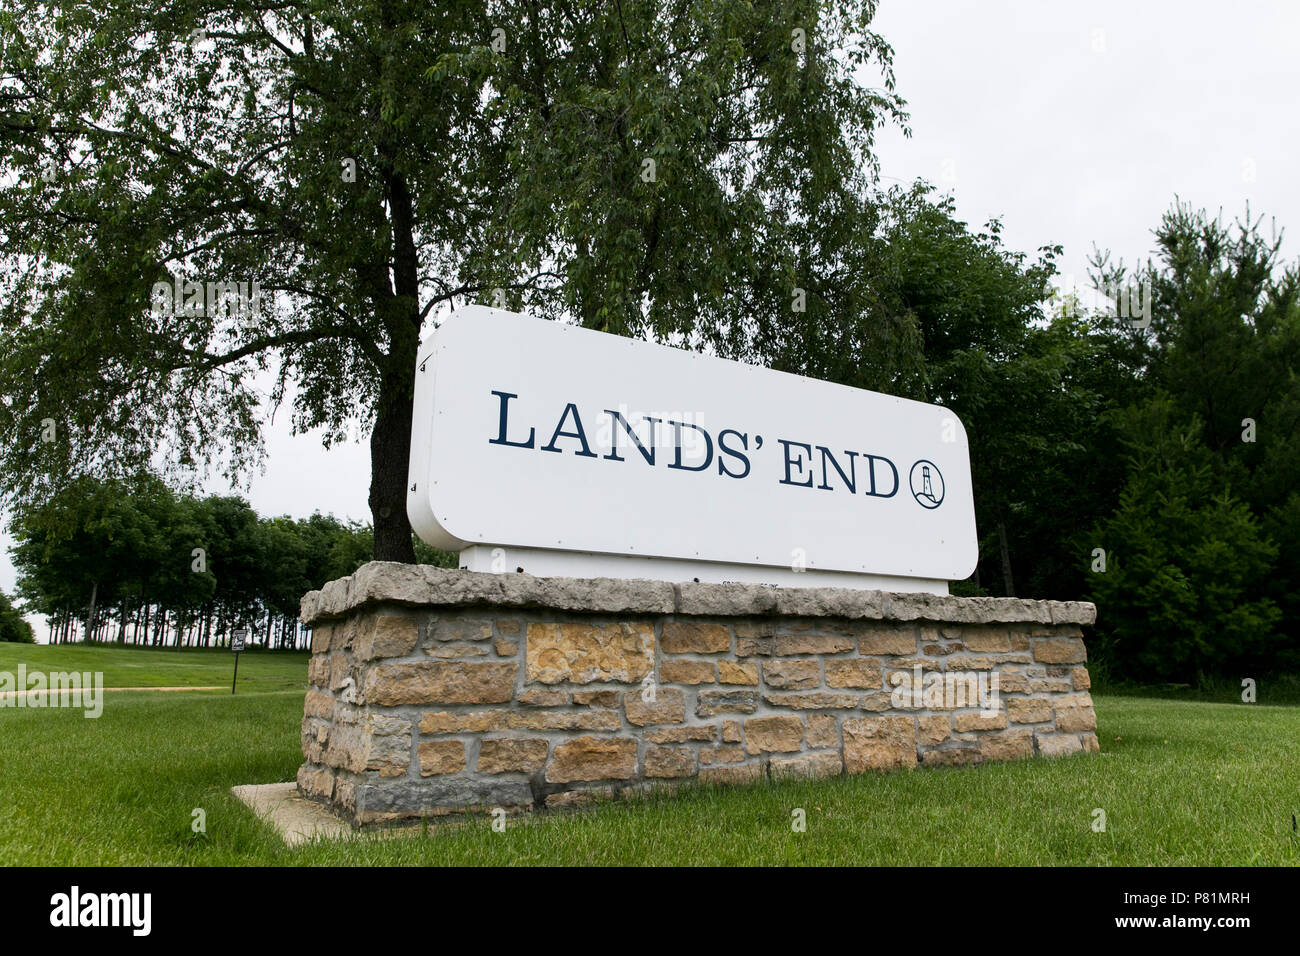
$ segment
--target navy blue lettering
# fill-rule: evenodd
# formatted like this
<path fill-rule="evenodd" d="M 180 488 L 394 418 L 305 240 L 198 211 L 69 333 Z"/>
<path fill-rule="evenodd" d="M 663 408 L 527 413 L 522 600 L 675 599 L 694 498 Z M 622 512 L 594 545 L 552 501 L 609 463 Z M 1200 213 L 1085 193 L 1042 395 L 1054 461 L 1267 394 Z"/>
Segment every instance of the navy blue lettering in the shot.
<path fill-rule="evenodd" d="M 703 471 L 709 467 L 713 459 L 713 443 L 708 431 L 693 424 L 671 421 L 667 422 L 672 425 L 674 429 L 675 457 L 673 462 L 668 467 L 680 470 Z M 692 428 L 700 432 L 704 437 L 706 444 L 706 454 L 705 461 L 698 466 L 682 465 L 682 445 L 681 430 L 682 426 Z"/>
<path fill-rule="evenodd" d="M 612 416 L 615 425 L 621 425 L 626 433 L 632 440 L 645 461 L 650 465 L 655 465 L 657 437 L 657 425 L 661 420 L 649 417 L 644 420 L 650 423 L 650 446 L 647 450 L 629 424 L 618 411 L 604 409 L 605 413 Z M 607 460 L 622 461 L 626 460 L 618 452 L 617 428 L 611 433 L 611 452 L 603 457 Z"/>
<path fill-rule="evenodd" d="M 720 474 L 739 479 L 746 477 L 750 471 L 750 462 L 747 456 L 742 452 L 728 447 L 725 440 L 728 435 L 736 435 L 741 441 L 741 448 L 748 451 L 748 436 L 733 429 L 725 429 L 719 433 L 718 442 L 719 451 L 718 460 L 718 469 Z M 723 459 L 723 454 L 733 456 L 743 463 L 744 470 L 738 474 L 729 470 Z"/>
<path fill-rule="evenodd" d="M 576 456 L 594 458 L 599 457 L 590 451 L 583 427 L 575 403 L 567 403 L 565 410 L 548 445 L 544 446 L 539 450 L 559 453 L 563 451 L 556 446 L 556 442 L 559 437 L 568 437 L 577 438 L 582 446 L 582 451 L 575 452 Z M 569 432 L 563 431 L 564 425 L 571 413 L 573 417 L 575 431 Z"/>
<path fill-rule="evenodd" d="M 796 481 L 791 481 L 791 465 L 795 463 L 801 473 L 803 469 L 803 461 L 796 459 L 791 459 L 790 448 L 794 446 L 804 449 L 811 463 L 812 450 L 810 445 L 778 439 L 778 442 L 784 446 L 784 461 L 785 477 L 778 483 L 808 487 L 813 487 L 813 478 L 810 472 L 806 482 Z"/>
<path fill-rule="evenodd" d="M 827 447 L 822 446 L 815 446 L 821 455 L 822 483 L 817 486 L 820 490 L 833 490 L 827 481 L 827 463 L 829 462 L 845 485 L 850 494 L 855 493 L 856 483 L 856 458 L 858 453 L 846 450 L 845 454 L 850 456 L 849 465 L 849 472 L 847 476 Z"/>
<path fill-rule="evenodd" d="M 864 456 L 868 459 L 871 488 L 864 494 L 884 498 L 888 498 L 897 493 L 899 485 L 899 474 L 892 461 L 883 457 L 868 454 Z M 875 465 L 875 461 L 882 461 L 888 466 L 893 478 L 893 488 L 887 493 L 883 493 L 876 490 L 877 483 Z"/>
<path fill-rule="evenodd" d="M 534 441 L 535 429 L 530 427 L 527 440 L 523 442 L 514 442 L 507 439 L 507 433 L 508 403 L 510 399 L 517 398 L 517 394 L 492 390 L 491 394 L 500 397 L 499 431 L 497 439 L 489 439 L 489 443 L 525 448 L 534 448 Z"/>

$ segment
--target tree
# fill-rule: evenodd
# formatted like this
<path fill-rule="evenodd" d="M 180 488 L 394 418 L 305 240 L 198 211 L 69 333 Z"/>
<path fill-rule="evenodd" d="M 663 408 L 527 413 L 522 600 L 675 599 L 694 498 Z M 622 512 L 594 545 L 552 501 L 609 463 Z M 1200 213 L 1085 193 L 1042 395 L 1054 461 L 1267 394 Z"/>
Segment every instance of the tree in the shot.
<path fill-rule="evenodd" d="M 277 402 L 292 394 L 295 424 L 340 441 L 353 418 L 370 427 L 375 558 L 414 561 L 405 501 L 414 370 L 420 334 L 446 306 L 473 301 L 518 307 L 621 334 L 650 334 L 738 354 L 758 326 L 772 327 L 803 289 L 816 315 L 851 317 L 860 298 L 849 288 L 875 131 L 882 122 L 906 120 L 892 84 L 891 49 L 869 28 L 876 2 L 677 0 L 638 4 L 368 0 L 344 7 L 318 0 L 287 0 L 267 8 L 231 1 L 125 0 L 108 8 L 18 0 L 0 20 L 6 67 L 0 106 L 0 176 L 16 184 L 0 193 L 4 272 L 0 293 L 0 489 L 9 503 L 45 501 L 70 474 L 128 474 L 163 451 L 173 466 L 242 469 L 258 451 L 259 401 L 253 373 L 274 369 Z M 883 89 L 863 88 L 854 76 L 872 68 L 882 75 Z M 240 282 L 248 284 L 235 307 L 221 298 Z M 886 347 L 896 330 L 871 331 Z"/>
<path fill-rule="evenodd" d="M 1132 275 L 1100 253 L 1093 259 L 1102 283 L 1114 287 L 1129 283 L 1150 286 L 1151 328 L 1144 334 L 1142 389 L 1116 404 L 1133 406 L 1135 415 L 1156 415 L 1189 433 L 1183 464 L 1194 462 L 1205 500 L 1218 502 L 1223 513 L 1194 519 L 1205 521 L 1204 536 L 1217 534 L 1218 547 L 1243 540 L 1239 557 L 1222 559 L 1226 581 L 1206 573 L 1207 596 L 1234 588 L 1243 614 L 1254 614 L 1263 646 L 1252 645 L 1248 655 L 1230 629 L 1204 637 L 1219 669 L 1232 661 L 1274 668 L 1295 668 L 1300 656 L 1300 440 L 1300 264 L 1280 262 L 1281 234 L 1262 235 L 1260 218 L 1245 217 L 1231 224 L 1176 200 L 1155 231 L 1157 259 Z M 1094 591 L 1131 609 L 1140 592 L 1153 602 L 1159 577 L 1095 583 Z M 1151 532 L 1171 541 L 1185 541 L 1188 516 L 1158 509 L 1145 517 Z M 1275 550 L 1266 563 L 1268 572 L 1234 582 L 1231 571 L 1243 563 L 1258 570 L 1255 539 Z M 1140 506 L 1126 497 L 1108 523 L 1110 529 Z M 1112 609 L 1101 604 L 1098 629 L 1111 633 Z M 1199 633 L 1202 617 L 1181 619 L 1188 634 Z M 1129 490 L 1151 480 L 1133 474 L 1130 463 Z M 1148 557 L 1156 551 L 1153 542 L 1139 548 Z M 1114 620 L 1116 635 L 1126 625 Z"/>
<path fill-rule="evenodd" d="M 919 183 L 910 190 L 891 190 L 879 257 L 880 286 L 893 312 L 914 316 L 924 354 L 916 397 L 948 406 L 961 418 L 969 434 L 978 526 L 986 530 L 975 582 L 989 582 L 992 564 L 1004 595 L 1016 595 L 1011 556 L 1015 537 L 1028 510 L 1024 506 L 1033 489 L 1022 463 L 1062 448 L 1051 426 L 1068 415 L 1061 385 L 1067 359 L 1057 351 L 1043 347 L 1054 340 L 1033 338 L 1034 323 L 1042 321 L 1044 289 L 1055 271 L 1056 247 L 1041 249 L 1037 262 L 1003 247 L 997 220 L 976 232 L 957 219 L 952 198 L 933 199 L 929 187 Z"/>
<path fill-rule="evenodd" d="M 1069 490 L 1069 481 L 1044 482 L 1044 475 L 1059 475 L 1084 451 L 1079 427 L 1090 420 L 1097 401 L 1088 389 L 1076 387 L 1074 381 L 1093 351 L 1077 324 L 1059 323 L 1047 329 L 1042 303 L 1058 249 L 1046 247 L 1035 262 L 1002 246 L 998 222 L 976 232 L 957 219 L 952 198 L 934 196 L 932 187 L 919 182 L 909 188 L 893 188 L 873 200 L 874 216 L 863 218 L 855 248 L 858 256 L 850 286 L 861 302 L 848 321 L 823 314 L 814 321 L 764 329 L 756 344 L 762 359 L 783 370 L 947 405 L 961 418 L 969 432 L 978 526 L 984 530 L 979 568 L 962 590 L 978 593 L 988 589 L 1015 594 L 1012 553 L 1039 545 L 1041 501 L 1048 488 Z M 879 328 L 892 330 L 893 350 L 879 348 Z M 1065 544 L 1044 533 L 1054 549 L 1065 550 Z M 1055 512 L 1049 505 L 1044 516 L 1048 521 Z"/>
<path fill-rule="evenodd" d="M 27 623 L 4 594 L 0 591 L 0 642 L 25 643 L 34 643 L 34 633 L 31 625 Z"/>
<path fill-rule="evenodd" d="M 1195 415 L 1201 422 L 1200 440 L 1214 452 L 1214 467 L 1224 482 L 1230 482 L 1279 548 L 1275 573 L 1257 582 L 1256 590 L 1281 607 L 1285 643 L 1279 652 L 1300 663 L 1300 452 L 1300 262 L 1280 262 L 1281 232 L 1274 227 L 1270 236 L 1261 234 L 1262 217 L 1245 216 L 1231 225 L 1182 203 L 1175 203 L 1156 232 L 1162 267 L 1154 273 L 1154 329 L 1157 348 L 1152 375 L 1184 415 Z"/>
<path fill-rule="evenodd" d="M 1108 655 L 1125 664 L 1129 676 L 1177 678 L 1191 682 L 1210 672 L 1223 673 L 1276 660 L 1273 629 L 1280 617 L 1274 602 L 1262 595 L 1259 582 L 1268 578 L 1277 551 L 1248 507 L 1217 479 L 1213 453 L 1200 441 L 1201 421 L 1180 418 L 1168 397 L 1158 397 L 1121 415 L 1129 477 L 1115 513 L 1094 532 L 1108 552 L 1105 571 L 1090 575 L 1092 597 L 1105 612 L 1104 629 Z"/>
<path fill-rule="evenodd" d="M 87 636 L 94 634 L 107 615 L 132 588 L 130 583 L 140 571 L 152 571 L 158 554 L 157 519 L 170 524 L 175 503 L 171 493 L 159 482 L 145 482 L 130 490 L 119 482 L 104 483 L 83 477 L 69 483 L 41 507 L 24 511 L 15 517 L 13 529 L 17 543 L 13 550 L 14 563 L 20 574 L 18 592 L 31 609 L 61 621 L 60 637 L 68 637 L 73 622 L 79 620 Z"/>

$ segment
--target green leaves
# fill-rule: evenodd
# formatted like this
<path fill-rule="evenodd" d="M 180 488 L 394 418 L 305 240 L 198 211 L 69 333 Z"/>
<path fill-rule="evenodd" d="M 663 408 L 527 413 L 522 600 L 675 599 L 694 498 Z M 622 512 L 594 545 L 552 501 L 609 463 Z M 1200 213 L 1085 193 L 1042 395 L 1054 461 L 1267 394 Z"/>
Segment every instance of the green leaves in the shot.
<path fill-rule="evenodd" d="M 25 643 L 35 643 L 33 628 L 23 618 L 4 594 L 0 591 L 0 642 Z"/>
<path fill-rule="evenodd" d="M 1179 421 L 1170 399 L 1156 399 L 1123 415 L 1122 433 L 1128 450 L 1129 478 L 1115 513 L 1096 530 L 1096 539 L 1111 555 L 1105 573 L 1091 575 L 1090 592 L 1105 613 L 1103 627 L 1115 644 L 1114 656 L 1127 663 L 1129 676 L 1195 679 L 1206 673 L 1226 673 L 1263 665 L 1274 657 L 1273 628 L 1281 621 L 1277 606 L 1260 592 L 1278 551 L 1247 506 L 1220 483 L 1213 455 L 1198 441 L 1199 421 Z"/>
<path fill-rule="evenodd" d="M 1099 604 L 1099 627 L 1115 644 L 1115 658 L 1148 674 L 1177 672 L 1190 680 L 1203 671 L 1240 672 L 1297 666 L 1297 583 L 1300 579 L 1300 539 L 1296 535 L 1296 476 L 1300 471 L 1300 392 L 1293 367 L 1300 348 L 1300 315 L 1293 292 L 1298 267 L 1277 262 L 1278 242 L 1258 234 L 1259 220 L 1239 222 L 1233 227 L 1177 201 L 1155 231 L 1160 258 L 1137 275 L 1154 286 L 1151 329 L 1146 335 L 1114 334 L 1137 379 L 1114 403 L 1128 409 L 1108 416 L 1123 444 L 1127 472 L 1118 507 L 1095 529 L 1097 541 L 1116 552 L 1119 571 L 1089 580 Z M 1109 267 L 1107 256 L 1097 255 L 1102 279 L 1117 284 L 1126 278 L 1123 266 Z"/>
<path fill-rule="evenodd" d="M 84 478 L 76 480 L 63 494 L 39 508 L 21 513 L 15 521 L 14 561 L 19 573 L 19 592 L 29 609 L 56 619 L 68 615 L 85 619 L 93 599 L 97 618 L 105 614 L 137 620 L 169 614 L 178 626 L 188 626 L 201 617 L 256 624 L 270 615 L 296 621 L 302 594 L 351 573 L 371 558 L 374 537 L 369 527 L 317 513 L 298 521 L 286 517 L 260 518 L 242 498 L 219 496 L 201 498 L 175 494 L 157 477 L 144 474 L 129 482 L 100 482 Z M 446 565 L 453 556 L 423 548 L 421 559 Z M 6 602 L 0 594 L 0 635 L 4 634 Z"/>

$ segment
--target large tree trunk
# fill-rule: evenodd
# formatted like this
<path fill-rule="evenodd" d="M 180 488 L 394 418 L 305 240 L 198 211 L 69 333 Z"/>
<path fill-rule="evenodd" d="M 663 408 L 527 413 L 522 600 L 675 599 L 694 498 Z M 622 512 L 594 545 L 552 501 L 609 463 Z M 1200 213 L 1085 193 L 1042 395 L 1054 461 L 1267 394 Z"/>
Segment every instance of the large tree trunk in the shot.
<path fill-rule="evenodd" d="M 383 320 L 390 344 L 381 374 L 376 416 L 371 438 L 372 478 L 369 499 L 374 531 L 374 559 L 416 564 L 411 528 L 405 511 L 416 360 L 419 344 L 420 316 L 417 254 L 415 244 L 412 200 L 402 177 L 388 168 L 383 171 L 391 212 L 393 237 L 392 296 L 382 298 L 375 304 L 383 310 Z"/>
<path fill-rule="evenodd" d="M 380 401 L 371 438 L 371 457 L 372 477 L 369 496 L 374 532 L 374 560 L 416 563 L 410 527 L 406 509 L 406 482 L 409 464 L 409 447 L 413 402 L 414 352 L 412 348 L 408 387 L 403 390 L 397 382 L 386 381 L 381 389 Z"/>

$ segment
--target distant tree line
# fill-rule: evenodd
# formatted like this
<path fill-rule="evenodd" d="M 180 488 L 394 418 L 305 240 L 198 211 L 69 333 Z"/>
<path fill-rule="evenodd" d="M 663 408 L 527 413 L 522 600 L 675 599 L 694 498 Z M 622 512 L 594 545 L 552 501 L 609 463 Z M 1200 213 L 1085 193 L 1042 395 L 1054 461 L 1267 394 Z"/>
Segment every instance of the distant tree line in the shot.
<path fill-rule="evenodd" d="M 226 645 L 234 629 L 247 627 L 249 643 L 280 650 L 302 647 L 307 637 L 297 618 L 302 594 L 349 573 L 370 559 L 374 544 L 370 526 L 316 513 L 305 519 L 259 517 L 241 497 L 178 495 L 156 476 L 146 475 L 130 482 L 80 478 L 56 498 L 15 518 L 11 528 L 17 542 L 11 553 L 19 575 L 17 593 L 28 611 L 44 615 L 49 620 L 52 644 L 84 640 L 162 647 L 205 647 Z M 420 545 L 417 550 L 426 563 L 450 564 L 455 557 Z M 4 602 L 0 602 L 0 633 L 9 633 Z"/>

